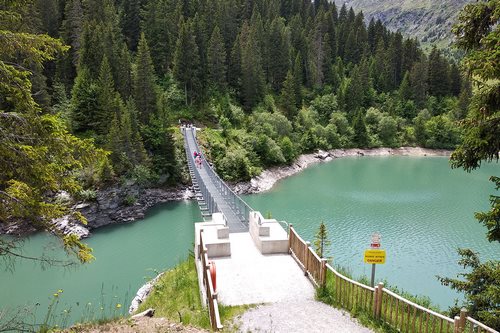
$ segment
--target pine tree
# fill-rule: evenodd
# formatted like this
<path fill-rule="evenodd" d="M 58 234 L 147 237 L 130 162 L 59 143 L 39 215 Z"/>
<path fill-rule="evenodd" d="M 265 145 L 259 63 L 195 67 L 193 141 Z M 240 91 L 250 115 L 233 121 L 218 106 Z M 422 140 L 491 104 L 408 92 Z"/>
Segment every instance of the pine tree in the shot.
<path fill-rule="evenodd" d="M 296 115 L 297 111 L 295 92 L 295 87 L 296 81 L 290 69 L 288 72 L 281 91 L 281 99 L 284 110 L 286 115 L 288 119 L 293 120 Z"/>
<path fill-rule="evenodd" d="M 156 79 L 154 69 L 147 42 L 143 32 L 139 41 L 136 59 L 136 66 L 134 76 L 134 98 L 139 114 L 139 119 L 144 125 L 148 122 L 151 116 L 157 112 L 157 104 Z"/>
<path fill-rule="evenodd" d="M 331 242 L 329 239 L 328 231 L 323 221 L 322 221 L 314 238 L 314 243 L 313 241 L 315 251 L 321 259 L 322 258 L 328 258 L 329 252 L 329 248 L 331 244 Z"/>
<path fill-rule="evenodd" d="M 127 44 L 131 51 L 136 51 L 140 35 L 140 0 L 123 0 L 122 3 L 121 17 L 120 20 L 123 34 L 127 40 Z"/>
<path fill-rule="evenodd" d="M 208 46 L 207 59 L 208 57 L 208 77 L 211 84 L 221 91 L 225 88 L 227 83 L 226 74 L 226 52 L 222 35 L 218 26 L 216 26 L 213 31 Z"/>
<path fill-rule="evenodd" d="M 367 130 L 365 122 L 365 118 L 362 110 L 360 109 L 355 117 L 353 121 L 354 137 L 354 142 L 357 146 L 358 147 L 362 148 L 364 147 L 368 147 L 369 143 L 369 139 Z"/>
<path fill-rule="evenodd" d="M 241 49 L 241 70 L 242 74 L 241 81 L 241 90 L 244 108 L 249 110 L 259 102 L 264 95 L 265 88 L 264 75 L 262 67 L 262 60 L 261 49 L 259 45 L 259 39 L 255 27 L 250 27 L 244 23 L 240 37 Z"/>
<path fill-rule="evenodd" d="M 284 81 L 290 66 L 290 48 L 289 33 L 282 18 L 275 18 L 271 23 L 268 42 L 270 46 L 269 51 L 268 76 L 270 84 L 274 91 L 279 91 Z"/>
<path fill-rule="evenodd" d="M 304 74 L 303 73 L 303 61 L 301 56 L 299 52 L 296 57 L 294 63 L 293 69 L 293 73 L 292 75 L 295 81 L 294 84 L 294 99 L 295 105 L 298 109 L 302 104 L 302 86 Z"/>
<path fill-rule="evenodd" d="M 425 61 L 420 61 L 415 63 L 410 72 L 409 76 L 410 84 L 412 88 L 413 92 L 412 94 L 417 108 L 423 108 L 426 103 L 428 92 L 428 86 L 427 81 L 428 69 L 427 65 Z"/>
<path fill-rule="evenodd" d="M 97 134 L 104 135 L 108 133 L 110 123 L 113 118 L 113 115 L 119 112 L 119 97 L 115 89 L 110 65 L 106 56 L 104 56 L 100 69 L 99 76 L 97 82 L 97 109 L 95 118 L 90 120 L 93 124 L 93 128 Z"/>
<path fill-rule="evenodd" d="M 406 72 L 401 83 L 399 87 L 399 96 L 402 101 L 406 101 L 412 99 L 412 88 L 410 85 L 410 76 L 409 72 Z"/>
<path fill-rule="evenodd" d="M 451 65 L 450 70 L 450 93 L 454 96 L 459 96 L 460 92 L 461 92 L 462 82 L 460 71 L 457 65 L 453 62 Z"/>
<path fill-rule="evenodd" d="M 177 39 L 173 63 L 173 72 L 174 76 L 179 82 L 184 91 L 185 97 L 185 104 L 189 105 L 193 103 L 198 88 L 200 71 L 200 60 L 198 48 L 196 41 L 192 21 L 188 19 L 186 22 L 182 17 L 179 22 L 179 34 Z"/>
<path fill-rule="evenodd" d="M 89 71 L 85 68 L 81 68 L 78 72 L 72 91 L 71 106 L 71 117 L 72 131 L 75 133 L 80 134 L 91 131 L 95 133 L 95 120 L 97 119 L 98 101 L 97 103 L 98 97 L 97 85 L 95 84 L 90 76 Z"/>
<path fill-rule="evenodd" d="M 446 96 L 450 90 L 450 83 L 449 72 L 447 67 L 447 63 L 441 54 L 441 52 L 434 46 L 429 56 L 428 67 L 428 85 L 430 94 L 439 97 Z"/>

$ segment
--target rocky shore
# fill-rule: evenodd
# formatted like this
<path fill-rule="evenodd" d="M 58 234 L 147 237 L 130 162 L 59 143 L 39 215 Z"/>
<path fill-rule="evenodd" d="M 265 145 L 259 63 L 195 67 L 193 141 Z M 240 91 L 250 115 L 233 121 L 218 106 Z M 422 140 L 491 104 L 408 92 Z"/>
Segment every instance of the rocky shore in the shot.
<path fill-rule="evenodd" d="M 153 188 L 143 189 L 136 185 L 132 184 L 119 187 L 113 187 L 97 192 L 95 197 L 91 200 L 74 204 L 73 209 L 81 212 L 88 219 L 88 223 L 85 227 L 68 216 L 53 221 L 55 228 L 65 234 L 73 233 L 82 238 L 90 236 L 91 230 L 107 225 L 132 222 L 144 218 L 148 209 L 159 203 L 191 199 L 193 195 L 189 187 L 183 186 L 167 189 Z M 271 189 L 275 183 L 279 180 L 295 174 L 314 164 L 328 162 L 334 159 L 344 157 L 383 156 L 449 156 L 452 151 L 429 149 L 414 147 L 403 147 L 399 148 L 351 149 L 335 149 L 328 151 L 320 151 L 310 154 L 302 154 L 292 165 L 275 167 L 265 170 L 258 176 L 253 178 L 248 182 L 242 182 L 230 185 L 237 194 L 247 194 L 263 192 Z M 21 235 L 36 231 L 32 229 L 26 229 L 23 224 L 13 224 L 6 226 L 0 225 L 0 234 L 8 234 Z"/>
<path fill-rule="evenodd" d="M 263 171 L 260 175 L 253 178 L 248 182 L 240 182 L 232 186 L 235 193 L 242 194 L 247 194 L 258 193 L 270 190 L 277 181 L 297 173 L 314 164 L 328 162 L 334 159 L 344 157 L 382 156 L 450 156 L 451 151 L 439 149 L 430 149 L 415 147 L 402 147 L 400 148 L 385 148 L 363 149 L 335 149 L 328 151 L 319 151 L 316 153 L 302 155 L 292 164 L 288 166 L 284 166 L 274 167 Z"/>
<path fill-rule="evenodd" d="M 82 238 L 89 237 L 91 230 L 107 225 L 114 224 L 128 223 L 143 218 L 148 210 L 157 204 L 172 201 L 186 200 L 192 198 L 193 194 L 189 187 L 183 186 L 168 189 L 154 188 L 148 188 L 144 189 L 134 185 L 126 185 L 121 187 L 115 186 L 96 192 L 95 198 L 84 202 L 79 202 L 72 206 L 72 210 L 81 212 L 86 218 L 88 222 L 87 225 L 83 225 L 68 215 L 52 221 L 54 228 L 65 235 L 71 234 L 75 234 Z M 24 235 L 37 231 L 32 227 L 27 226 L 23 222 L 18 224 L 0 225 L 0 234 Z"/>

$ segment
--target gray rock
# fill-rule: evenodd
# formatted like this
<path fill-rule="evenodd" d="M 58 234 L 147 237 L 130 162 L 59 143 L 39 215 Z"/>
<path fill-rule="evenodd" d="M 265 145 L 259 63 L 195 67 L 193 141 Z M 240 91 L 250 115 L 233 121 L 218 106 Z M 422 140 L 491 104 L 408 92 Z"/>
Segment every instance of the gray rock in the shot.
<path fill-rule="evenodd" d="M 138 186 L 134 184 L 129 184 L 122 187 L 113 187 L 98 192 L 95 201 L 86 203 L 79 203 L 73 207 L 78 210 L 87 218 L 89 229 L 95 229 L 106 225 L 118 223 L 127 223 L 144 218 L 146 211 L 150 208 L 157 204 L 172 201 L 184 200 L 192 196 L 187 187 L 180 187 L 168 189 L 142 189 Z"/>

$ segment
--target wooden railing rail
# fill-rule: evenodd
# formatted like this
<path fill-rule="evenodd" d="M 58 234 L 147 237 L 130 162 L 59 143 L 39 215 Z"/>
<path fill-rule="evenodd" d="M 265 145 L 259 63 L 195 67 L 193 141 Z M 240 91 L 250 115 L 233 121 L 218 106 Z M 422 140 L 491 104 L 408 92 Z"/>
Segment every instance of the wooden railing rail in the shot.
<path fill-rule="evenodd" d="M 290 223 L 289 230 L 289 244 L 290 252 L 304 271 L 305 275 L 308 276 L 317 287 L 326 285 L 326 260 L 319 257 L 314 250 L 310 247 L 310 243 L 303 240 L 297 233 Z"/>
<path fill-rule="evenodd" d="M 221 323 L 218 306 L 217 293 L 214 289 L 211 277 L 210 271 L 210 267 L 208 258 L 207 249 L 204 243 L 203 238 L 203 230 L 200 230 L 199 243 L 200 244 L 199 251 L 199 257 L 201 261 L 201 267 L 203 275 L 203 283 L 205 291 L 206 299 L 208 306 L 210 321 L 212 329 L 215 331 L 221 330 L 224 327 Z"/>
<path fill-rule="evenodd" d="M 327 277 L 328 282 L 333 280 L 333 295 L 337 303 L 347 310 L 361 310 L 369 312 L 373 309 L 374 293 L 375 289 L 353 280 L 341 274 L 330 265 L 326 263 L 326 275 L 334 275 L 331 277 Z"/>
<path fill-rule="evenodd" d="M 467 316 L 465 321 L 459 332 L 481 333 L 483 332 L 494 333 L 499 333 L 499 332 L 487 326 L 471 317 Z"/>
<path fill-rule="evenodd" d="M 447 332 L 454 333 L 456 324 L 454 320 L 448 317 L 419 305 L 406 299 L 383 287 L 382 283 L 377 286 L 380 292 L 377 301 L 379 305 L 379 309 L 375 314 L 375 318 L 380 319 L 401 332 Z"/>
<path fill-rule="evenodd" d="M 333 294 L 334 301 L 345 309 L 352 311 L 364 311 L 376 319 L 383 321 L 393 328 L 400 332 L 451 333 L 500 333 L 493 329 L 468 316 L 466 310 L 462 309 L 461 314 L 453 319 L 410 301 L 385 288 L 382 282 L 373 288 L 351 279 L 341 274 L 328 264 L 325 259 L 320 258 L 307 242 L 301 238 L 290 223 L 289 234 L 289 251 L 306 274 L 317 287 L 326 286 Z"/>

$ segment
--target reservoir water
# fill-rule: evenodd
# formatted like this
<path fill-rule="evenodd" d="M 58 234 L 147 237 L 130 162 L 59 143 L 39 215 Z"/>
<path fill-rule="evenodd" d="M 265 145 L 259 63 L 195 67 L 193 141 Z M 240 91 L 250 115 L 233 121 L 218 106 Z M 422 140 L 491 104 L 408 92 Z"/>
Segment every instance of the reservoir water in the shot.
<path fill-rule="evenodd" d="M 321 220 L 325 223 L 331 240 L 329 252 L 334 264 L 347 268 L 355 277 L 371 275 L 371 265 L 363 263 L 363 251 L 370 247 L 371 234 L 377 232 L 381 234 L 381 248 L 386 250 L 386 264 L 376 266 L 376 281 L 386 280 L 389 284 L 414 294 L 429 296 L 433 302 L 444 309 L 453 304 L 457 294 L 437 281 L 436 275 L 454 277 L 462 269 L 456 264 L 459 258 L 456 248 L 470 248 L 480 253 L 482 259 L 500 259 L 500 246 L 498 242 L 490 243 L 485 239 L 486 228 L 475 220 L 473 212 L 489 210 L 489 195 L 494 193 L 494 186 L 489 177 L 500 173 L 499 164 L 489 164 L 469 174 L 460 169 L 451 170 L 446 157 L 364 157 L 339 159 L 329 163 L 314 166 L 305 170 L 298 175 L 279 182 L 270 192 L 246 197 L 247 202 L 255 209 L 265 213 L 270 212 L 274 218 L 292 223 L 301 236 L 312 243 Z"/>
<path fill-rule="evenodd" d="M 457 247 L 468 247 L 480 252 L 482 259 L 500 259 L 500 244 L 487 242 L 485 235 L 486 229 L 474 219 L 473 212 L 489 209 L 488 196 L 494 192 L 493 184 L 487 180 L 490 175 L 499 174 L 499 164 L 486 165 L 471 174 L 450 169 L 447 158 L 373 157 L 339 159 L 329 163 L 314 166 L 292 177 L 282 180 L 269 192 L 244 197 L 251 206 L 265 214 L 269 211 L 274 218 L 292 223 L 305 240 L 312 240 L 320 222 L 325 221 L 332 243 L 329 251 L 334 263 L 348 268 L 354 276 L 369 275 L 371 267 L 363 263 L 362 254 L 369 245 L 371 232 L 379 232 L 382 236 L 382 246 L 387 252 L 387 263 L 377 267 L 377 281 L 383 279 L 411 293 L 429 296 L 434 303 L 446 309 L 458 296 L 453 291 L 440 285 L 435 276 L 454 276 L 459 272 Z M 87 242 L 94 250 L 96 260 L 90 264 L 68 269 L 48 267 L 44 270 L 36 263 L 18 261 L 13 271 L 1 269 L 0 274 L 0 312 L 10 309 L 15 311 L 26 306 L 34 308 L 36 321 L 43 321 L 50 303 L 59 289 L 64 291 L 57 297 L 58 303 L 51 312 L 55 322 L 68 323 L 91 317 L 97 320 L 104 313 L 110 314 L 125 313 L 137 289 L 157 272 L 171 267 L 187 256 L 193 242 L 193 223 L 202 219 L 195 202 L 180 202 L 161 205 L 151 210 L 145 219 L 131 224 L 105 227 L 94 232 Z M 43 233 L 32 236 L 25 244 L 22 254 L 37 255 L 43 251 L 53 255 L 60 255 L 60 248 L 54 245 L 54 238 Z"/>

